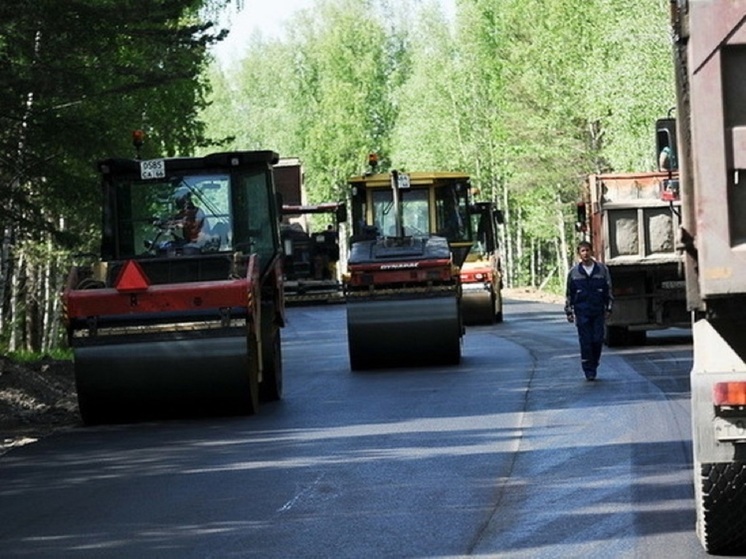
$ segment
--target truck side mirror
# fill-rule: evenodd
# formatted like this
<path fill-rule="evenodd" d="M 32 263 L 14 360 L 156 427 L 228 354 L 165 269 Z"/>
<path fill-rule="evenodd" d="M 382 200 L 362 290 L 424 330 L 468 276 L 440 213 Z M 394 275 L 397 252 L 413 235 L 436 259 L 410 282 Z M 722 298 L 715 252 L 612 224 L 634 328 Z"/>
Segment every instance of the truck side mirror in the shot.
<path fill-rule="evenodd" d="M 659 119 L 656 123 L 656 143 L 658 160 L 657 163 L 659 171 L 666 171 L 670 173 L 674 172 L 678 170 L 676 135 L 676 121 L 672 118 Z"/>
<path fill-rule="evenodd" d="M 576 221 L 575 228 L 577 232 L 583 233 L 587 231 L 587 215 L 586 206 L 585 202 L 578 202 L 576 206 Z"/>

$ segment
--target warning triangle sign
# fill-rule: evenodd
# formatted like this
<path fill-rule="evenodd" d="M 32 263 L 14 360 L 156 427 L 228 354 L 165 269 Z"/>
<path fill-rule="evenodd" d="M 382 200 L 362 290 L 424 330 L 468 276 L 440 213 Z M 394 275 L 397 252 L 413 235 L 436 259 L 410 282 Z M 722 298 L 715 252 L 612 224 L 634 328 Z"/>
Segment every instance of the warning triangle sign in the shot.
<path fill-rule="evenodd" d="M 121 292 L 146 291 L 150 284 L 148 278 L 137 261 L 129 260 L 123 267 L 115 283 L 115 288 Z"/>

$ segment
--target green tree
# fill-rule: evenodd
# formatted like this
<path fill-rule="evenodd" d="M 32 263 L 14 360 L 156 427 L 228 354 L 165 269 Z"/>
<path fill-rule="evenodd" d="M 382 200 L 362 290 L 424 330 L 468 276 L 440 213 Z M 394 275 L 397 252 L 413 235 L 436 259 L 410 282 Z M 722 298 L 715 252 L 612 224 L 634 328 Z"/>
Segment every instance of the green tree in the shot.
<path fill-rule="evenodd" d="M 52 342 L 41 337 L 46 328 L 39 325 L 50 296 L 55 298 L 59 285 L 44 292 L 39 289 L 56 261 L 48 257 L 61 247 L 94 248 L 100 212 L 93 161 L 104 157 L 134 155 L 129 134 L 135 128 L 145 128 L 150 138 L 143 155 L 158 156 L 189 152 L 203 140 L 203 127 L 197 118 L 208 88 L 201 74 L 208 60 L 208 49 L 222 34 L 198 15 L 206 3 L 213 8 L 225 2 L 191 0 L 156 2 L 100 0 L 39 1 L 11 0 L 0 5 L 0 118 L 3 124 L 0 139 L 0 213 L 4 225 L 2 251 L 0 255 L 0 327 L 13 348 L 39 349 L 41 345 Z M 48 248 L 45 256 L 37 257 L 40 245 Z"/>

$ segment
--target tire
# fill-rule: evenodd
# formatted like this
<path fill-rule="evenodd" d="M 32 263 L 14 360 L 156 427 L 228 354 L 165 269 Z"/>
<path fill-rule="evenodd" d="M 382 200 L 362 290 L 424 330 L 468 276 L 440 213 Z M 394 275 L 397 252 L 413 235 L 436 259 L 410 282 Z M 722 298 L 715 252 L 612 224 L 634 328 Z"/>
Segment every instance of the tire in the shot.
<path fill-rule="evenodd" d="M 503 302 L 501 294 L 497 294 L 496 297 L 495 313 L 494 320 L 495 323 L 503 323 Z"/>
<path fill-rule="evenodd" d="M 485 321 L 486 324 L 493 324 L 496 322 L 497 310 L 497 300 L 494 291 L 491 291 L 490 296 L 490 303 L 488 311 L 488 315 Z"/>
<path fill-rule="evenodd" d="M 247 332 L 247 348 L 249 360 L 249 393 L 243 403 L 242 408 L 238 410 L 238 414 L 252 415 L 258 412 L 259 406 L 259 362 L 258 353 L 259 345 L 255 337 L 251 332 Z"/>
<path fill-rule="evenodd" d="M 645 345 L 646 343 L 646 331 L 642 330 L 637 331 L 628 331 L 628 345 L 636 346 Z"/>
<path fill-rule="evenodd" d="M 262 345 L 263 367 L 263 378 L 260 388 L 260 399 L 264 402 L 276 401 L 282 399 L 283 385 L 281 342 L 280 330 L 275 320 L 274 304 L 263 304 L 262 309 Z"/>
<path fill-rule="evenodd" d="M 628 344 L 628 331 L 626 327 L 612 326 L 605 326 L 605 342 L 608 347 L 616 347 L 623 346 Z"/>
<path fill-rule="evenodd" d="M 697 534 L 705 550 L 710 554 L 725 555 L 746 554 L 746 462 L 729 462 L 727 463 L 695 463 L 695 488 L 697 527 Z"/>

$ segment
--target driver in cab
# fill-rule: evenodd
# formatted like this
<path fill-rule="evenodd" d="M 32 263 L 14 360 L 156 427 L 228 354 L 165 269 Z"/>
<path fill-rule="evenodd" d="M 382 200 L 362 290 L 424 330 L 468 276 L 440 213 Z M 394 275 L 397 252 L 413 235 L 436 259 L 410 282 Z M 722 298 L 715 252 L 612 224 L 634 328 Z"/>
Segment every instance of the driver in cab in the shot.
<path fill-rule="evenodd" d="M 186 187 L 181 187 L 174 193 L 174 201 L 176 206 L 177 212 L 172 219 L 173 224 L 181 227 L 183 239 L 188 243 L 194 243 L 198 241 L 204 225 L 206 216 L 203 210 L 199 208 L 193 203 L 191 191 Z"/>

